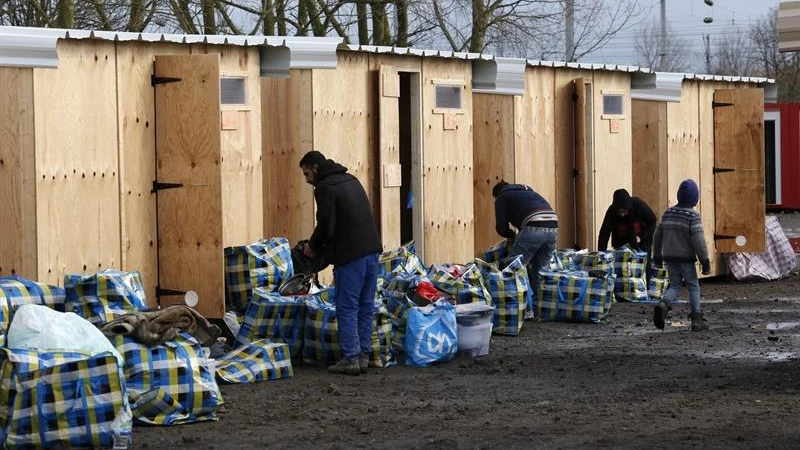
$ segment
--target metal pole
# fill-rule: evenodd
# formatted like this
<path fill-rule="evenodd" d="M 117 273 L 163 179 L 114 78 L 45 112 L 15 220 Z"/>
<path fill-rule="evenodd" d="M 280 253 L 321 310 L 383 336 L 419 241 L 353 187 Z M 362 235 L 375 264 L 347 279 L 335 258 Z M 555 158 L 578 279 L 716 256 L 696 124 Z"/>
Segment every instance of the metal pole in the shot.
<path fill-rule="evenodd" d="M 565 45 L 565 50 L 564 61 L 570 62 L 574 60 L 574 0 L 566 0 L 565 13 L 566 30 Z"/>
<path fill-rule="evenodd" d="M 666 17 L 665 0 L 660 0 L 660 41 L 659 45 L 660 49 L 659 71 L 664 71 L 666 64 Z"/>

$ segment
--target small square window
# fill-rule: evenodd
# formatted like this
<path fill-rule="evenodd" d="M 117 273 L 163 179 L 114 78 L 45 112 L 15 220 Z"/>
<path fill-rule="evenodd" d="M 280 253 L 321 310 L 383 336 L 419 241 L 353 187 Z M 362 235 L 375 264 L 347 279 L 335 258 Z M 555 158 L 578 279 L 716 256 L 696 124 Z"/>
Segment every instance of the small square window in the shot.
<path fill-rule="evenodd" d="M 246 104 L 245 97 L 245 78 L 239 77 L 224 77 L 220 79 L 220 99 L 222 105 L 242 105 Z"/>
<path fill-rule="evenodd" d="M 603 94 L 603 115 L 615 115 L 615 116 L 624 114 L 623 105 L 623 95 L 619 94 Z"/>
<path fill-rule="evenodd" d="M 461 94 L 461 86 L 451 85 L 436 85 L 435 89 L 436 101 L 436 108 L 455 109 L 462 109 Z"/>

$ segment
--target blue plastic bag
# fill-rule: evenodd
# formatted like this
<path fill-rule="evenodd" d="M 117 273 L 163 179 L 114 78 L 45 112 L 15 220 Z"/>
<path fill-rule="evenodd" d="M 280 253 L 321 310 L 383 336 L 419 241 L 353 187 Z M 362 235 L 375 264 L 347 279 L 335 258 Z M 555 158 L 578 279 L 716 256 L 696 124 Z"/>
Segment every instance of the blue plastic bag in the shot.
<path fill-rule="evenodd" d="M 406 365 L 424 367 L 440 361 L 446 361 L 453 358 L 458 349 L 457 342 L 457 327 L 455 306 L 445 301 L 441 300 L 432 305 L 424 307 L 414 307 L 408 310 L 405 340 Z"/>

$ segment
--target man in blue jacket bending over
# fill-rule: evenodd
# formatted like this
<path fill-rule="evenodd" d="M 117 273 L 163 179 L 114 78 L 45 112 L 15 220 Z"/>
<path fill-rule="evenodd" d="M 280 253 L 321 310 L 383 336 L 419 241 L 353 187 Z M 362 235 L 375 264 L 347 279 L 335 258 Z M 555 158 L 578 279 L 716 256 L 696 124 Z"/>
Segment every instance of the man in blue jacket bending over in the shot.
<path fill-rule="evenodd" d="M 526 264 L 534 297 L 538 291 L 539 270 L 548 263 L 556 247 L 558 224 L 557 216 L 547 200 L 528 186 L 520 184 L 510 184 L 502 180 L 493 187 L 492 194 L 495 199 L 496 230 L 499 235 L 513 242 L 509 251 L 509 261 L 518 255 L 522 255 L 522 262 Z M 533 318 L 533 311 L 526 310 L 526 318 Z M 509 223 L 517 229 L 517 233 L 510 229 Z"/>
<path fill-rule="evenodd" d="M 316 217 L 317 223 L 313 233 L 303 251 L 309 258 L 323 253 L 325 260 L 333 263 L 336 294 L 335 306 L 338 325 L 338 336 L 344 358 L 328 368 L 331 373 L 354 375 L 366 373 L 372 348 L 373 309 L 377 284 L 377 265 L 382 246 L 366 192 L 357 178 L 347 172 L 347 168 L 324 156 L 320 151 L 311 151 L 304 155 L 299 164 L 308 183 L 314 186 L 314 195 L 317 207 Z"/>

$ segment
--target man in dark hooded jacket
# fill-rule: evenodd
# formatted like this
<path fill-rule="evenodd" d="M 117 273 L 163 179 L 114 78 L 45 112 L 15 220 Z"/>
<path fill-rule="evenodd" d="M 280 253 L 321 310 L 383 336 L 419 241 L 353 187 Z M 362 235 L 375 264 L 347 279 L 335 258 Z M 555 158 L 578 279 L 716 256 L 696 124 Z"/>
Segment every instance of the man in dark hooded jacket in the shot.
<path fill-rule="evenodd" d="M 501 236 L 513 242 L 509 251 L 509 259 L 522 255 L 522 262 L 527 266 L 530 283 L 535 295 L 538 288 L 539 277 L 538 272 L 550 259 L 556 247 L 558 224 L 557 216 L 547 200 L 528 186 L 520 184 L 510 184 L 502 180 L 494 186 L 492 193 L 495 200 L 496 231 Z M 533 318 L 533 312 L 531 308 L 526 308 L 525 318 Z M 516 233 L 508 227 L 510 223 L 518 232 Z"/>
<path fill-rule="evenodd" d="M 632 249 L 648 252 L 648 259 L 652 249 L 653 236 L 656 226 L 657 219 L 651 208 L 640 197 L 633 197 L 624 189 L 617 189 L 613 195 L 613 201 L 607 210 L 600 229 L 597 247 L 599 251 L 606 251 L 610 236 L 612 248 L 617 249 L 627 245 Z"/>
<path fill-rule="evenodd" d="M 301 159 L 299 164 L 307 182 L 315 187 L 314 194 L 317 207 L 316 217 L 317 223 L 313 233 L 304 249 L 306 256 L 313 257 L 320 252 L 334 267 L 334 283 L 336 290 L 336 315 L 338 323 L 339 340 L 343 355 L 340 361 L 329 367 L 329 372 L 356 375 L 366 373 L 372 348 L 373 305 L 377 283 L 377 265 L 382 246 L 366 192 L 356 177 L 348 173 L 346 168 L 316 151 L 310 151 Z"/>

